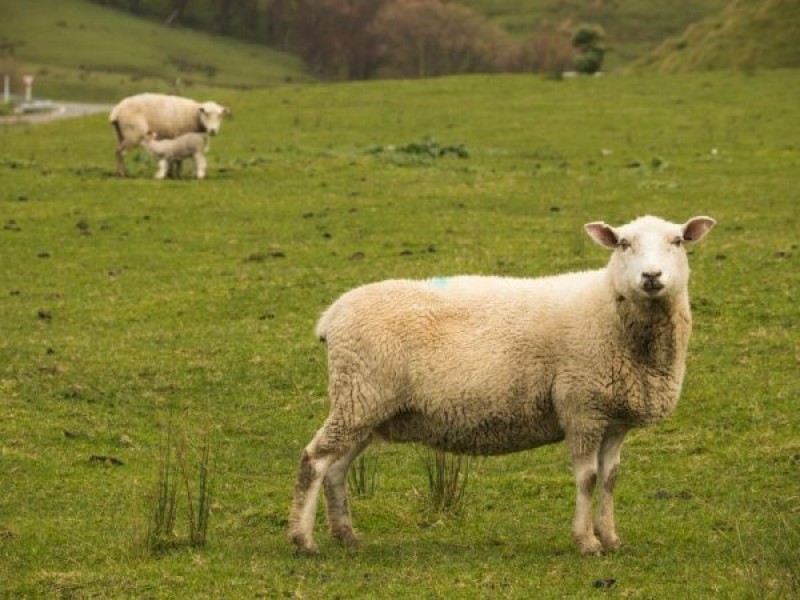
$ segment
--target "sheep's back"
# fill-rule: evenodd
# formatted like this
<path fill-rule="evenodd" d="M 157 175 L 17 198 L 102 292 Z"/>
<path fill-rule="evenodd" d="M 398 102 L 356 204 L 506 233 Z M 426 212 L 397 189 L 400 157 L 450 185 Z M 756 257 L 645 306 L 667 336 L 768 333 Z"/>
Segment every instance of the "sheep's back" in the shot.
<path fill-rule="evenodd" d="M 585 323 L 590 289 L 602 281 L 598 275 L 589 273 L 537 280 L 484 277 L 458 277 L 447 280 L 410 281 L 396 280 L 367 285 L 346 293 L 324 313 L 317 327 L 317 334 L 327 341 L 331 369 L 349 368 L 348 364 L 357 358 L 373 377 L 384 377 L 386 372 L 399 381 L 383 382 L 393 389 L 410 386 L 418 397 L 496 397 L 510 394 L 537 395 L 531 386 L 545 386 L 564 361 L 574 359 L 575 351 L 568 346 L 593 328 Z"/>
<path fill-rule="evenodd" d="M 147 93 L 129 97 L 123 100 L 114 107 L 109 117 L 110 122 L 118 121 L 125 128 L 128 122 L 146 122 L 147 129 L 155 132 L 159 137 L 172 138 L 188 132 L 196 131 L 198 121 L 197 116 L 198 104 L 193 100 L 177 96 L 154 94 Z"/>

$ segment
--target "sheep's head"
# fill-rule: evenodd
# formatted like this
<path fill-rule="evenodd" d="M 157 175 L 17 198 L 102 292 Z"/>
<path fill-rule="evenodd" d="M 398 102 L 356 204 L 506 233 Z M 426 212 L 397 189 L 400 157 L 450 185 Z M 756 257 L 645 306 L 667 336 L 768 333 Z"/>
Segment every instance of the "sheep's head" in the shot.
<path fill-rule="evenodd" d="M 230 114 L 230 110 L 226 107 L 220 105 L 213 101 L 210 101 L 200 104 L 198 118 L 202 131 L 206 132 L 210 135 L 215 135 L 219 132 L 222 123 L 223 117 Z"/>
<path fill-rule="evenodd" d="M 609 265 L 614 288 L 620 295 L 633 300 L 650 300 L 673 297 L 684 292 L 688 284 L 689 269 L 685 246 L 699 242 L 717 222 L 713 219 L 705 216 L 694 217 L 682 225 L 671 223 L 656 217 L 646 216 L 619 227 L 613 227 L 602 222 L 595 222 L 585 225 L 586 231 L 595 242 L 614 251 Z"/>

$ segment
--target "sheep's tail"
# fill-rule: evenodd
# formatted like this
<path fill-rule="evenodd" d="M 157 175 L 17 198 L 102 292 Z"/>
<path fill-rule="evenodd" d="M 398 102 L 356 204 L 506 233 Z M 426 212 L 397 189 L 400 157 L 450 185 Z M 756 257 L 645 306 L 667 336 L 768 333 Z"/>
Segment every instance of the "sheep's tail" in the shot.
<path fill-rule="evenodd" d="M 113 120 L 112 119 L 111 124 L 114 128 L 116 135 L 118 143 L 121 143 L 123 139 L 121 128 L 118 121 L 117 120 Z"/>
<path fill-rule="evenodd" d="M 330 316 L 331 310 L 327 309 L 322 315 L 317 323 L 315 330 L 315 334 L 318 340 L 323 343 L 327 343 L 328 332 L 330 320 Z"/>
<path fill-rule="evenodd" d="M 121 142 L 123 138 L 121 128 L 120 128 L 118 115 L 119 109 L 119 103 L 113 107 L 109 115 L 109 122 L 114 128 L 117 138 L 118 142 Z"/>

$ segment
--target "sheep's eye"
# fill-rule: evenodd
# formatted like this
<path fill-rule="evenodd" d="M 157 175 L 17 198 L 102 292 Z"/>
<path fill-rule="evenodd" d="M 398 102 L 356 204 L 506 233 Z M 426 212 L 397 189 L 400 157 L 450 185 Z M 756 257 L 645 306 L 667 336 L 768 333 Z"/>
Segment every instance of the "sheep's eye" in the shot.
<path fill-rule="evenodd" d="M 618 247 L 623 251 L 627 250 L 631 247 L 631 243 L 626 239 L 620 239 L 618 242 Z"/>
<path fill-rule="evenodd" d="M 676 247 L 680 247 L 682 246 L 684 241 L 682 237 L 676 237 L 670 242 Z"/>

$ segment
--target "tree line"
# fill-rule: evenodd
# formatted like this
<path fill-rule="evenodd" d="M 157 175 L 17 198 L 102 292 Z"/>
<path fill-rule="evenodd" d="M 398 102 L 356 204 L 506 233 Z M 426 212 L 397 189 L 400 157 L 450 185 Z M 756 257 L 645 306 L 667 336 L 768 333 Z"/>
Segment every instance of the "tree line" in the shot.
<path fill-rule="evenodd" d="M 102 3 L 115 5 L 135 13 L 158 17 L 171 26 L 187 26 L 210 29 L 217 33 L 250 39 L 300 56 L 315 75 L 329 79 L 414 78 L 480 72 L 559 72 L 587 65 L 579 57 L 586 52 L 577 42 L 578 34 L 565 27 L 545 28 L 523 39 L 518 39 L 466 6 L 448 0 L 160 0 L 96 0 Z M 596 61 L 588 70 L 597 70 L 600 65 Z"/>

